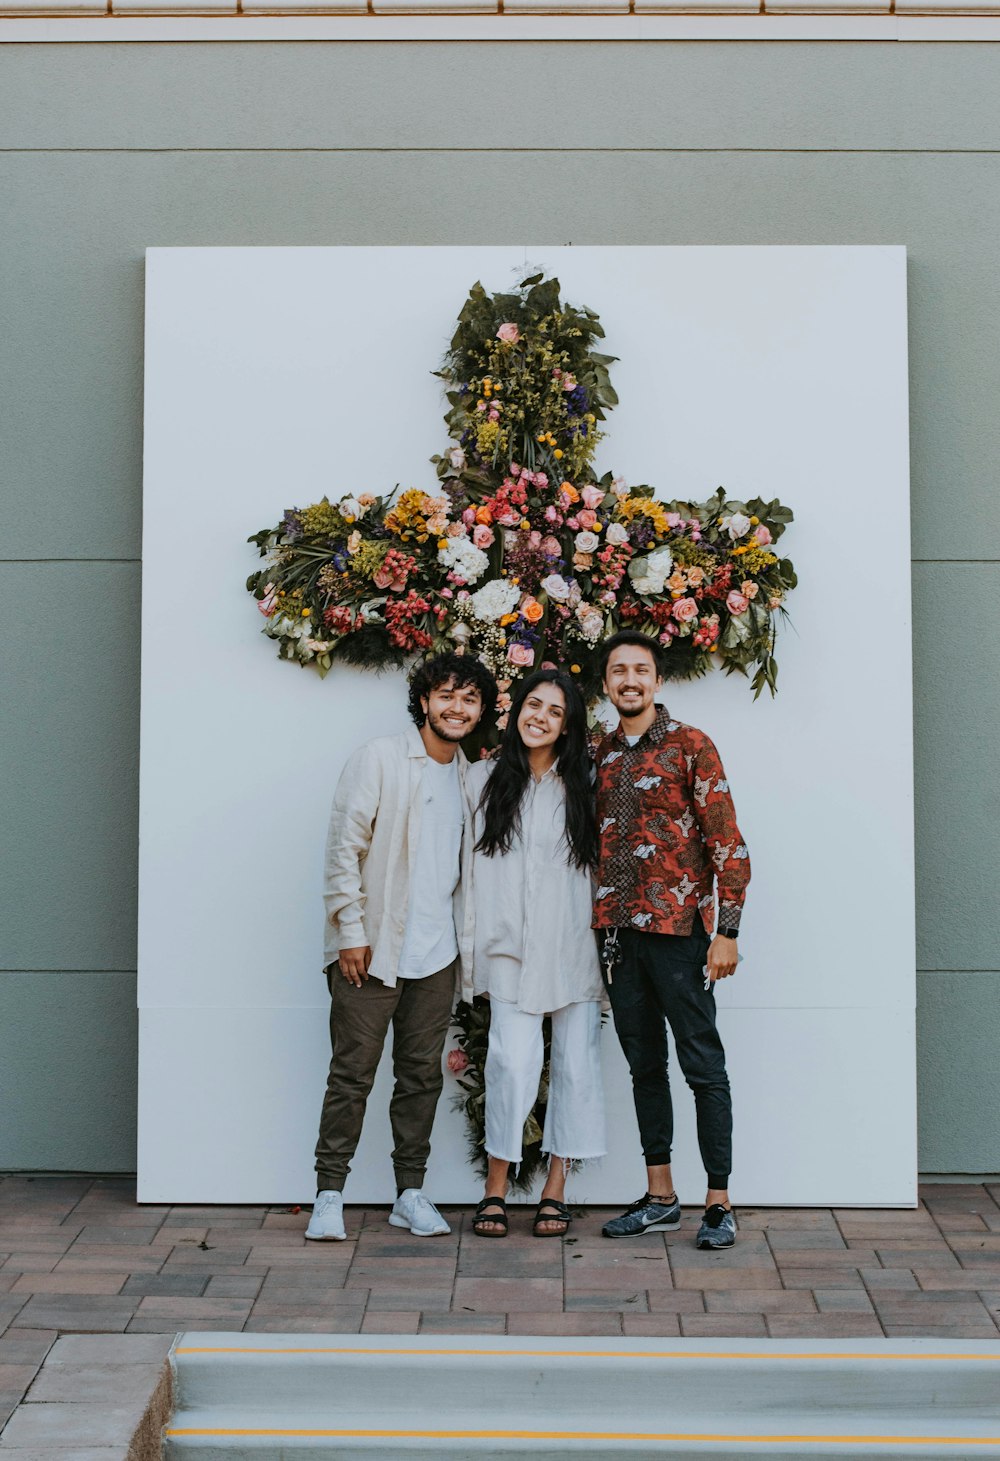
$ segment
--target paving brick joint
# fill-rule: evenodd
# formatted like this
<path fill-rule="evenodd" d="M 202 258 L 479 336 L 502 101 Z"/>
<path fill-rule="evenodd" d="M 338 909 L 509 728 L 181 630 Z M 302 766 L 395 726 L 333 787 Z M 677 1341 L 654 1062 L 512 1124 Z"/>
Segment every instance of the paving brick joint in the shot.
<path fill-rule="evenodd" d="M 678 1231 L 609 1243 L 599 1233 L 609 1209 L 583 1209 L 564 1240 L 532 1238 L 528 1209 L 514 1207 L 509 1238 L 486 1241 L 471 1233 L 471 1208 L 443 1208 L 454 1230 L 448 1237 L 416 1238 L 387 1224 L 388 1207 L 347 1209 L 348 1242 L 316 1245 L 303 1239 L 308 1214 L 279 1207 L 137 1206 L 134 1178 L 0 1175 L 0 1450 L 8 1420 L 21 1401 L 58 1404 L 51 1378 L 32 1393 L 41 1365 L 61 1335 L 171 1335 L 182 1330 L 326 1333 L 735 1337 L 937 1337 L 973 1339 L 1000 1338 L 1000 1184 L 956 1183 L 922 1186 L 917 1210 L 738 1208 L 739 1239 L 733 1251 L 700 1254 L 693 1245 L 700 1212 L 689 1208 Z"/>

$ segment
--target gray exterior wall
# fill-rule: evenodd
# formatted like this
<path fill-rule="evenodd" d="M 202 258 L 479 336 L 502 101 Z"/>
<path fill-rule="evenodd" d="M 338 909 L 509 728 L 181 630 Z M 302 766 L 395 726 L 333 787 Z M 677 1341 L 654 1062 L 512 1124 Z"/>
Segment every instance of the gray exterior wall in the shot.
<path fill-rule="evenodd" d="M 6 618 L 0 644 L 3 876 L 0 894 L 0 1168 L 133 1170 L 143 249 L 148 245 L 559 243 L 622 244 L 905 243 L 910 257 L 921 1167 L 931 1172 L 1000 1170 L 1000 953 L 995 872 L 1000 856 L 996 731 L 1000 705 L 996 604 L 1000 598 L 1000 412 L 1000 108 L 995 47 L 945 43 L 371 43 L 0 45 L 0 212 L 3 234 L 1 585 Z"/>

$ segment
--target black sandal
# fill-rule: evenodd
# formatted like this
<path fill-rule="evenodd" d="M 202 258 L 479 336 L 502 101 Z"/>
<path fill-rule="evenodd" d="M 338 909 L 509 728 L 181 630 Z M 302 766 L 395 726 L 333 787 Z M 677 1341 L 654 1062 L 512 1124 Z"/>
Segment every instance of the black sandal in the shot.
<path fill-rule="evenodd" d="M 484 1197 L 476 1207 L 472 1228 L 474 1235 L 486 1238 L 503 1238 L 507 1236 L 508 1228 L 508 1220 L 506 1202 L 503 1197 Z M 488 1223 L 493 1224 L 500 1231 L 491 1231 L 480 1225 Z M 500 1211 L 493 1213 L 484 1211 L 490 1207 L 498 1207 Z"/>
<path fill-rule="evenodd" d="M 573 1214 L 565 1204 L 554 1199 L 543 1197 L 537 1206 L 532 1229 L 533 1236 L 541 1238 L 550 1238 L 563 1237 L 569 1229 Z M 561 1223 L 561 1228 L 543 1230 L 539 1227 L 541 1223 Z"/>

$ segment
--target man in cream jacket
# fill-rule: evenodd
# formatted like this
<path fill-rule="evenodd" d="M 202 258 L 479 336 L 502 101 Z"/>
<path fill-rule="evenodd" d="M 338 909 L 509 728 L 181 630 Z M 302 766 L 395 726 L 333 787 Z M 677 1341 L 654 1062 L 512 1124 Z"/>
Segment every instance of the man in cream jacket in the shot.
<path fill-rule="evenodd" d="M 471 824 L 464 791 L 465 759 L 459 744 L 495 706 L 496 686 L 488 670 L 475 658 L 446 654 L 419 665 L 411 678 L 409 706 L 415 729 L 367 742 L 348 759 L 335 792 L 327 845 L 325 879 L 327 975 L 331 993 L 331 1061 L 316 1150 L 317 1198 L 305 1237 L 320 1240 L 344 1240 L 343 1186 L 360 1137 L 366 1105 L 390 1025 L 393 1029 L 394 1089 L 390 1104 L 397 1197 L 388 1222 L 423 1237 L 451 1231 L 422 1189 L 436 1109 L 443 1083 L 442 1054 L 451 1019 L 458 970 L 471 998 L 472 909 L 464 895 L 471 856 Z"/>

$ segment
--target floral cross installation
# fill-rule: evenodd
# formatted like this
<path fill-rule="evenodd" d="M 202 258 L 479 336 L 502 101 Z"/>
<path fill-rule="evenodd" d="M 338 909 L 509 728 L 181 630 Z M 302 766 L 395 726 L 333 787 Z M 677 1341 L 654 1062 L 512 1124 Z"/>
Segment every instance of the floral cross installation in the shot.
<path fill-rule="evenodd" d="M 336 661 L 379 670 L 448 649 L 478 655 L 500 683 L 496 726 L 485 728 L 488 743 L 504 730 L 513 681 L 544 664 L 568 668 L 593 706 L 599 695 L 598 655 L 602 639 L 625 627 L 659 640 L 672 679 L 699 677 L 714 664 L 750 677 L 754 696 L 776 689 L 775 631 L 797 576 L 775 546 L 794 514 L 778 501 L 730 499 L 722 488 L 704 503 L 658 500 L 649 485 L 631 485 L 610 473 L 596 478 L 593 460 L 607 414 L 617 402 L 608 371 L 615 358 L 594 348 L 605 334 L 594 311 L 562 302 L 558 279 L 535 275 L 512 292 L 490 295 L 478 282 L 469 293 L 439 376 L 445 381 L 450 448 L 433 460 L 440 483 L 434 492 L 413 488 L 383 496 L 363 491 L 285 511 L 282 521 L 251 536 L 266 564 L 246 582 L 284 659 L 327 673 Z"/>
<path fill-rule="evenodd" d="M 605 336 L 596 313 L 561 301 L 559 281 L 535 275 L 512 292 L 489 295 L 478 282 L 469 293 L 439 376 L 445 383 L 450 447 L 433 461 L 440 482 L 434 492 L 413 488 L 383 496 L 365 491 L 286 510 L 280 522 L 250 537 L 266 564 L 246 581 L 282 658 L 325 674 L 338 662 L 379 670 L 448 649 L 479 656 L 495 674 L 499 688 L 496 722 L 478 737 L 479 746 L 496 744 L 506 726 L 513 682 L 536 667 L 557 665 L 576 675 L 592 709 L 600 695 L 599 651 L 602 640 L 623 627 L 638 630 L 664 646 L 668 678 L 689 680 L 717 665 L 750 678 L 754 696 L 776 689 L 775 637 L 796 572 L 775 547 L 794 514 L 778 501 L 730 499 L 723 488 L 705 502 L 659 500 L 649 485 L 631 485 L 610 473 L 597 477 L 592 463 L 608 412 L 618 403 L 608 372 L 615 359 L 594 347 Z M 456 1009 L 457 1043 L 447 1060 L 467 1122 L 470 1161 L 485 1173 L 485 1065 L 489 1027 L 489 1001 L 477 999 Z M 537 1101 L 525 1124 L 523 1159 L 512 1180 L 527 1190 L 546 1164 L 541 1142 L 548 1092 L 549 1021 L 544 1022 L 545 1061 Z"/>

